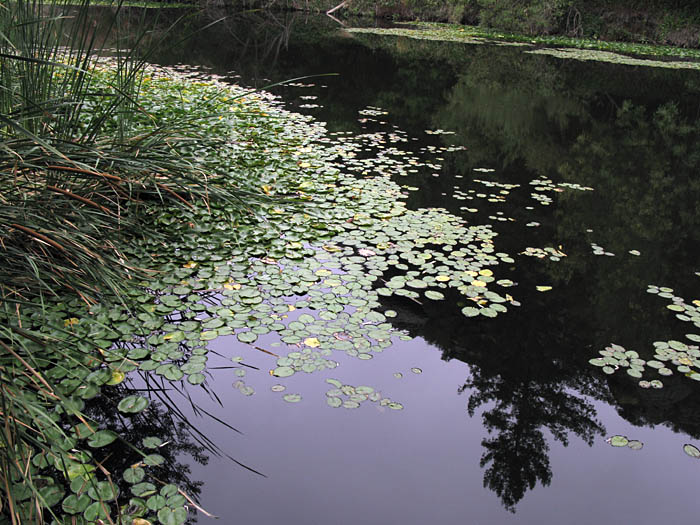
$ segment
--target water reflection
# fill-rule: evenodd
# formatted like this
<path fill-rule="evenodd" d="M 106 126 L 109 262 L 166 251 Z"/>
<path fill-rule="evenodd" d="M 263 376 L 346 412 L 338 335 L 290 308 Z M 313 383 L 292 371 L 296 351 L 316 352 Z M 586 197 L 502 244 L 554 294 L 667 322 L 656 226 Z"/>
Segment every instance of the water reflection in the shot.
<path fill-rule="evenodd" d="M 180 411 L 169 396 L 174 390 L 171 385 L 151 386 L 135 390 L 122 385 L 109 387 L 105 393 L 87 401 L 83 413 L 94 428 L 108 428 L 119 434 L 121 439 L 93 453 L 104 473 L 109 473 L 111 480 L 117 487 L 125 505 L 131 496 L 133 483 L 125 480 L 123 474 L 135 467 L 140 466 L 146 470 L 144 481 L 154 482 L 158 487 L 169 484 L 173 484 L 195 502 L 199 501 L 204 482 L 192 478 L 190 465 L 193 461 L 206 466 L 212 453 L 217 453 L 206 437 L 199 435 L 196 428 L 178 415 Z M 124 417 L 117 407 L 120 400 L 134 393 L 142 395 L 149 393 L 152 401 L 145 410 L 128 418 Z M 145 466 L 142 462 L 142 455 L 133 447 L 137 447 L 147 454 L 156 453 L 165 459 L 161 465 Z M 141 505 L 132 498 L 123 510 L 131 506 L 131 513 Z M 197 522 L 193 508 L 187 523 Z M 144 438 L 151 438 L 151 443 L 143 442 Z"/>
<path fill-rule="evenodd" d="M 481 454 L 484 482 L 511 511 L 536 484 L 548 485 L 555 475 L 550 466 L 548 436 L 565 445 L 573 438 L 589 444 L 606 433 L 596 410 L 605 402 L 614 406 L 625 419 L 637 425 L 666 425 L 695 437 L 700 436 L 699 389 L 684 378 L 674 376 L 662 391 L 641 391 L 633 379 L 620 374 L 608 378 L 586 363 L 611 341 L 650 356 L 652 340 L 683 338 L 684 329 L 645 288 L 649 282 L 680 288 L 685 296 L 700 292 L 700 283 L 691 276 L 695 269 L 700 216 L 699 146 L 700 82 L 696 73 L 562 61 L 549 57 L 524 55 L 521 50 L 341 35 L 326 21 L 286 15 L 232 17 L 159 56 L 166 65 L 181 62 L 207 65 L 222 75 L 234 70 L 255 85 L 316 73 L 341 72 L 340 80 L 327 79 L 328 88 L 314 88 L 323 106 L 312 112 L 333 130 L 360 131 L 357 110 L 372 105 L 388 110 L 390 121 L 420 139 L 415 148 L 432 143 L 421 131 L 439 128 L 457 131 L 442 143 L 467 147 L 465 152 L 446 155 L 438 178 L 424 169 L 402 181 L 422 188 L 410 196 L 412 207 L 442 206 L 460 214 L 460 203 L 451 198 L 455 186 L 465 188 L 472 184 L 475 167 L 495 168 L 493 179 L 522 186 L 502 204 L 484 203 L 468 220 L 482 225 L 495 210 L 505 210 L 515 221 L 495 224 L 500 249 L 516 255 L 529 246 L 562 245 L 568 256 L 564 262 L 536 261 L 519 258 L 506 276 L 518 284 L 514 292 L 523 306 L 495 319 L 465 320 L 455 297 L 426 309 L 395 303 L 385 305 L 399 312 L 397 324 L 441 349 L 444 359 L 459 359 L 472 369 L 460 390 L 468 399 L 469 415 L 481 417 L 485 431 Z M 528 183 L 543 177 L 595 187 L 594 194 L 563 193 L 548 208 L 532 202 Z M 615 257 L 595 257 L 590 244 L 604 245 Z M 292 107 L 299 107 L 298 93 L 289 88 L 281 90 Z M 547 295 L 534 292 L 539 283 L 553 286 Z M 531 220 L 542 224 L 536 231 L 523 228 Z"/>

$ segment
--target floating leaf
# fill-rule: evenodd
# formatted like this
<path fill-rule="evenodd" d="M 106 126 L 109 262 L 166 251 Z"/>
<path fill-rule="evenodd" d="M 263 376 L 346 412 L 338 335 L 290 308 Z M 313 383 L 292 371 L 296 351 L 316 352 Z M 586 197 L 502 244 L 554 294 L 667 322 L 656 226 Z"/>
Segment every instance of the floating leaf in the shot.
<path fill-rule="evenodd" d="M 138 413 L 142 411 L 149 405 L 149 401 L 145 398 L 140 396 L 133 395 L 125 398 L 120 401 L 117 408 L 122 412 L 127 413 Z"/>
<path fill-rule="evenodd" d="M 209 331 L 205 331 L 200 334 L 200 339 L 204 341 L 207 341 L 215 339 L 219 335 L 217 330 L 213 330 Z"/>
<path fill-rule="evenodd" d="M 119 384 L 124 381 L 124 380 L 126 376 L 124 372 L 120 370 L 112 370 L 111 373 L 112 375 L 110 379 L 106 384 L 107 385 L 113 386 Z"/>
<path fill-rule="evenodd" d="M 83 513 L 83 517 L 89 522 L 95 522 L 99 518 L 109 519 L 105 510 L 110 513 L 110 506 L 102 501 L 95 501 L 87 507 Z"/>
<path fill-rule="evenodd" d="M 248 332 L 241 332 L 237 334 L 237 336 L 238 340 L 244 343 L 252 343 L 256 341 L 258 337 L 259 336 L 255 333 L 251 331 L 246 331 Z"/>
<path fill-rule="evenodd" d="M 627 437 L 620 435 L 616 435 L 611 437 L 606 440 L 611 446 L 616 447 L 624 447 L 628 445 L 629 441 Z"/>
<path fill-rule="evenodd" d="M 150 454 L 145 456 L 142 461 L 145 465 L 150 466 L 156 466 L 160 465 L 165 461 L 164 457 L 158 454 Z"/>
<path fill-rule="evenodd" d="M 91 504 L 91 500 L 87 494 L 81 494 L 80 496 L 73 494 L 71 494 L 64 499 L 62 503 L 62 510 L 68 514 L 76 514 L 81 513 Z"/>
<path fill-rule="evenodd" d="M 94 500 L 105 501 L 114 500 L 118 494 L 118 488 L 110 482 L 106 481 L 100 481 L 95 484 L 91 484 L 88 488 L 87 494 Z"/>
<path fill-rule="evenodd" d="M 156 486 L 149 482 L 143 482 L 132 486 L 131 489 L 132 494 L 138 497 L 145 497 L 150 495 L 156 493 Z"/>
<path fill-rule="evenodd" d="M 295 394 L 289 393 L 291 394 L 284 394 L 283 399 L 287 402 L 292 403 L 296 403 L 300 401 L 301 401 L 302 397 L 300 394 Z"/>
<path fill-rule="evenodd" d="M 139 483 L 144 479 L 145 475 L 145 470 L 140 467 L 131 466 L 133 467 L 127 468 L 124 472 L 123 477 L 126 482 L 132 484 Z"/>
<path fill-rule="evenodd" d="M 161 438 L 153 436 L 149 437 L 147 437 L 142 440 L 142 443 L 145 448 L 155 449 L 161 446 L 163 442 Z"/>
<path fill-rule="evenodd" d="M 88 444 L 90 447 L 97 448 L 103 447 L 109 445 L 117 439 L 118 435 L 114 432 L 110 430 L 102 430 L 92 434 L 88 440 Z"/>
<path fill-rule="evenodd" d="M 696 459 L 700 458 L 700 449 L 699 449 L 695 446 L 691 444 L 685 444 L 683 447 L 684 452 L 689 456 Z"/>
<path fill-rule="evenodd" d="M 630 440 L 627 445 L 627 447 L 633 450 L 640 450 L 643 448 L 643 444 L 641 441 L 635 440 Z"/>
<path fill-rule="evenodd" d="M 183 507 L 172 508 L 168 507 L 163 507 L 158 511 L 157 515 L 160 522 L 164 525 L 182 525 L 186 521 L 187 517 L 187 510 Z"/>
<path fill-rule="evenodd" d="M 193 373 L 195 374 L 190 374 L 187 379 L 188 382 L 193 385 L 198 385 L 203 383 L 206 379 L 205 375 L 201 373 Z"/>
<path fill-rule="evenodd" d="M 465 316 L 470 317 L 474 317 L 479 315 L 479 310 L 478 308 L 467 306 L 469 307 L 463 307 L 461 311 Z"/>
<path fill-rule="evenodd" d="M 272 371 L 272 375 L 273 375 L 277 377 L 287 377 L 292 375 L 296 372 L 295 371 L 294 369 L 288 366 L 282 366 L 278 367 Z"/>
<path fill-rule="evenodd" d="M 316 348 L 320 346 L 321 344 L 318 338 L 312 337 L 304 340 L 304 344 L 312 348 Z"/>

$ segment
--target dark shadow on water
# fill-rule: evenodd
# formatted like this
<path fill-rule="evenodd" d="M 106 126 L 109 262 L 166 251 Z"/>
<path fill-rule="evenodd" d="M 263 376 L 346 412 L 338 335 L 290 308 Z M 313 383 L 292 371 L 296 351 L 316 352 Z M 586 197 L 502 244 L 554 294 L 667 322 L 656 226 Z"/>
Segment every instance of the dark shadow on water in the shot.
<path fill-rule="evenodd" d="M 661 390 L 643 390 L 625 373 L 606 376 L 587 362 L 610 343 L 618 343 L 650 359 L 653 340 L 682 339 L 693 327 L 672 317 L 663 301 L 644 292 L 649 283 L 669 286 L 688 299 L 700 295 L 700 281 L 695 275 L 700 234 L 700 142 L 700 73 L 571 61 L 524 54 L 522 50 L 342 34 L 330 20 L 295 14 L 235 14 L 201 33 L 195 30 L 224 13 L 215 11 L 188 18 L 182 30 L 196 36 L 160 52 L 156 61 L 166 65 L 197 64 L 217 74 L 257 87 L 304 75 L 340 72 L 309 88 L 277 87 L 290 109 L 309 112 L 333 130 L 365 132 L 356 112 L 370 105 L 389 111 L 388 120 L 419 139 L 410 148 L 432 145 L 459 146 L 467 150 L 443 155 L 439 178 L 424 170 L 398 181 L 421 188 L 408 198 L 411 208 L 439 206 L 466 217 L 469 224 L 493 223 L 498 248 L 516 257 L 516 263 L 499 267 L 499 276 L 518 283 L 510 292 L 522 305 L 495 319 L 465 319 L 457 295 L 423 309 L 412 303 L 386 302 L 384 306 L 400 312 L 395 324 L 440 349 L 444 360 L 456 359 L 468 364 L 471 372 L 461 389 L 472 417 L 480 415 L 485 431 L 480 460 L 485 486 L 494 491 L 511 512 L 536 484 L 548 485 L 556 475 L 550 466 L 548 437 L 565 445 L 575 438 L 589 444 L 606 433 L 597 413 L 609 404 L 624 418 L 637 426 L 663 426 L 700 439 L 700 391 L 698 385 L 675 373 Z M 454 188 L 477 189 L 476 178 L 521 185 L 508 196 L 506 204 L 478 202 L 479 212 L 467 215 L 459 208 L 465 204 L 452 198 Z M 547 207 L 533 201 L 531 181 L 544 179 L 593 187 L 593 192 L 564 191 Z M 567 257 L 560 261 L 534 260 L 520 255 L 527 247 L 561 246 Z M 300 94 L 318 96 L 319 108 L 303 110 Z M 458 132 L 453 136 L 427 137 L 423 130 L 439 128 Z M 603 246 L 615 256 L 592 256 L 592 243 Z M 503 224 L 489 219 L 499 209 L 514 220 Z M 182 441 L 181 450 L 202 454 L 194 443 Z M 482 166 L 496 170 L 487 176 L 473 171 Z M 552 291 L 539 293 L 535 286 L 552 285 Z M 541 225 L 535 230 L 523 226 L 532 220 Z M 169 432 L 177 434 L 177 425 L 171 422 Z"/>

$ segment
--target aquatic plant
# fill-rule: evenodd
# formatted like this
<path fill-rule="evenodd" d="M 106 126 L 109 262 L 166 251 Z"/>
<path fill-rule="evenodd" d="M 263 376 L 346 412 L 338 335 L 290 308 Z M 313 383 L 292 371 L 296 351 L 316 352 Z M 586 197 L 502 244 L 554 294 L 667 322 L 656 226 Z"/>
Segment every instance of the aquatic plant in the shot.
<path fill-rule="evenodd" d="M 681 61 L 668 62 L 657 60 L 641 60 L 625 55 L 642 56 L 675 57 L 686 59 L 696 59 L 700 57 L 700 50 L 660 45 L 655 45 L 625 42 L 615 42 L 550 35 L 541 35 L 531 36 L 474 26 L 421 22 L 419 23 L 407 23 L 395 28 L 363 28 L 353 27 L 345 30 L 354 33 L 369 33 L 385 35 L 403 36 L 418 39 L 461 42 L 469 44 L 481 44 L 490 42 L 502 45 L 537 46 L 536 52 L 586 60 L 596 60 L 658 67 L 681 68 L 697 68 L 697 63 Z M 547 49 L 551 47 L 564 49 Z"/>
<path fill-rule="evenodd" d="M 191 145 L 212 142 L 192 134 L 185 118 L 175 119 L 165 126 L 143 110 L 138 101 L 146 55 L 117 49 L 106 66 L 98 55 L 105 43 L 97 35 L 118 32 L 117 17 L 106 27 L 95 27 L 87 12 L 89 1 L 70 8 L 58 2 L 21 1 L 0 5 L 0 226 L 0 295 L 2 302 L 0 333 L 0 391 L 3 420 L 0 480 L 3 492 L 0 503 L 13 523 L 43 520 L 42 508 L 49 509 L 60 500 L 60 487 L 26 468 L 39 457 L 52 457 L 56 468 L 73 480 L 70 447 L 56 447 L 58 442 L 72 443 L 62 414 L 85 420 L 73 395 L 77 387 L 85 394 L 97 394 L 96 384 L 117 384 L 134 365 L 99 368 L 105 361 L 101 346 L 74 329 L 77 318 L 60 325 L 48 305 L 72 296 L 85 305 L 123 303 L 126 290 L 147 273 L 128 262 L 121 246 L 153 234 L 142 219 L 156 202 L 188 208 L 220 198 L 231 200 L 231 190 L 209 184 L 209 173 L 192 161 Z M 98 431 L 92 445 L 101 447 L 116 439 L 116 434 Z M 57 384 L 67 374 L 88 380 L 65 386 Z M 96 368 L 110 376 L 95 383 L 86 377 Z M 24 311 L 49 331 L 42 334 L 32 329 Z"/>

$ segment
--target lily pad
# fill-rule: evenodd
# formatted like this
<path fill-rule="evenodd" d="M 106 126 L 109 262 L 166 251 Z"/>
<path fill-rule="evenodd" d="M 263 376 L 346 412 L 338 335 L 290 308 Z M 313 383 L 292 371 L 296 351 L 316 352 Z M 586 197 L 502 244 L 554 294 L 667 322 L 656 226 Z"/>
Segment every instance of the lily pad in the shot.
<path fill-rule="evenodd" d="M 88 440 L 88 444 L 90 447 L 97 448 L 103 447 L 109 445 L 117 439 L 118 435 L 114 432 L 110 430 L 101 430 L 91 435 Z"/>
<path fill-rule="evenodd" d="M 301 401 L 302 397 L 300 394 L 295 394 L 289 393 L 291 394 L 284 394 L 283 399 L 287 402 L 292 403 L 296 403 L 300 401 Z"/>
<path fill-rule="evenodd" d="M 615 447 L 624 447 L 628 445 L 629 441 L 629 439 L 625 436 L 620 435 L 616 435 L 611 437 L 606 441 L 612 446 Z"/>
<path fill-rule="evenodd" d="M 444 300 L 445 298 L 444 294 L 440 292 L 431 290 L 427 290 L 423 293 L 428 299 L 435 300 Z"/>
<path fill-rule="evenodd" d="M 149 405 L 149 401 L 145 398 L 137 395 L 133 395 L 125 398 L 120 401 L 117 407 L 121 412 L 134 414 L 142 411 Z"/>
<path fill-rule="evenodd" d="M 693 458 L 698 459 L 700 458 L 700 449 L 699 449 L 695 446 L 691 444 L 685 444 L 683 447 L 684 452 L 689 456 Z"/>
<path fill-rule="evenodd" d="M 256 341 L 258 337 L 259 336 L 255 333 L 251 331 L 246 331 L 248 332 L 241 332 L 237 334 L 237 339 L 242 342 L 245 343 L 252 343 Z"/>
<path fill-rule="evenodd" d="M 273 375 L 277 377 L 287 377 L 292 375 L 296 372 L 295 371 L 292 367 L 286 366 L 280 366 L 273 370 Z"/>
<path fill-rule="evenodd" d="M 186 522 L 187 516 L 187 510 L 183 507 L 172 508 L 170 507 L 163 507 L 158 511 L 157 515 L 160 522 L 164 525 L 181 525 Z"/>

